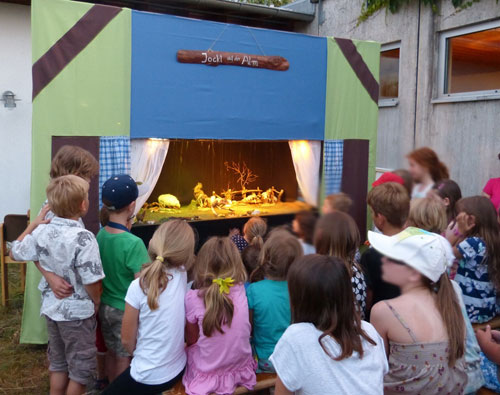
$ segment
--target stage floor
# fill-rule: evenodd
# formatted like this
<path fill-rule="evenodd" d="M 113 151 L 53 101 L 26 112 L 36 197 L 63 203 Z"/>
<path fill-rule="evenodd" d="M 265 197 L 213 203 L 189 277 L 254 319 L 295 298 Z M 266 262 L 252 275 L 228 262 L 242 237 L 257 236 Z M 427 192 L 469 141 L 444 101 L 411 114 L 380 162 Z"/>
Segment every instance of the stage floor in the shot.
<path fill-rule="evenodd" d="M 184 206 L 179 209 L 162 209 L 158 211 L 153 211 L 150 209 L 145 210 L 145 214 L 142 220 L 142 224 L 158 224 L 169 218 L 180 218 L 192 221 L 202 221 L 235 218 L 242 218 L 259 215 L 260 216 L 267 216 L 289 214 L 293 214 L 303 210 L 310 210 L 311 206 L 303 202 L 297 201 L 293 202 L 282 202 L 274 204 L 239 204 L 231 206 L 231 209 L 217 208 L 214 209 L 217 214 L 216 216 L 211 208 L 199 208 L 193 205 L 188 206 Z"/>

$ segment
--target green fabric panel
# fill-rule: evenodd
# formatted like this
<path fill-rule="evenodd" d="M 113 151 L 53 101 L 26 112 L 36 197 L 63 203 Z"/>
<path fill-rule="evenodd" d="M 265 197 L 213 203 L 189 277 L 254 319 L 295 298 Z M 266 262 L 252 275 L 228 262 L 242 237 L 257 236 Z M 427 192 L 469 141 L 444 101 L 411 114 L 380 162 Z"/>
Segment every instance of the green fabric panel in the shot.
<path fill-rule="evenodd" d="M 373 101 L 364 87 L 361 83 L 333 38 L 328 37 L 328 56 L 325 122 L 325 140 L 338 139 L 366 139 L 370 141 L 368 187 L 375 179 L 376 152 L 378 121 L 378 104 Z M 354 44 L 377 81 L 379 81 L 380 55 L 380 43 L 353 40 Z M 323 181 L 321 187 L 321 201 L 325 196 L 325 187 Z"/>
<path fill-rule="evenodd" d="M 32 25 L 31 23 L 32 35 L 32 57 L 33 63 L 37 60 L 75 24 L 94 4 L 89 3 L 75 2 L 70 2 L 66 0 L 32 0 L 31 4 Z"/>
<path fill-rule="evenodd" d="M 31 197 L 30 204 L 32 216 L 36 216 L 45 200 L 45 189 L 49 181 L 52 136 L 105 136 L 130 134 L 131 26 L 131 10 L 123 9 L 102 31 L 33 101 Z M 55 34 L 63 35 L 93 4 L 54 0 L 32 0 L 32 31 L 33 61 L 39 57 L 59 39 Z M 39 316 L 40 302 L 40 293 L 37 288 L 41 275 L 31 262 L 27 269 L 26 287 L 20 343 L 31 343 L 40 344 L 48 342 L 45 321 Z"/>

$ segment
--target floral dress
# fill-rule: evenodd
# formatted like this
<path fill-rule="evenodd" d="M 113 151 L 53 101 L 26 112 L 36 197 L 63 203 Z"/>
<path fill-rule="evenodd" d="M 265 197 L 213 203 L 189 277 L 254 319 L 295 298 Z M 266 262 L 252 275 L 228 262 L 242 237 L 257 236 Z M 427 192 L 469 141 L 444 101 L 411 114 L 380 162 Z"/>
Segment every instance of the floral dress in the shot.
<path fill-rule="evenodd" d="M 354 297 L 359 307 L 362 319 L 366 318 L 365 317 L 366 308 L 367 288 L 365 278 L 363 272 L 359 268 L 357 264 L 352 264 L 352 275 L 351 280 Z"/>
<path fill-rule="evenodd" d="M 496 290 L 494 285 L 490 280 L 488 269 L 488 261 L 486 245 L 482 239 L 478 237 L 470 237 L 458 244 L 457 248 L 462 257 L 458 265 L 455 281 L 459 284 L 462 290 L 464 303 L 466 307 L 467 313 L 472 323 L 483 323 L 489 321 L 495 317 L 497 313 L 496 302 Z"/>

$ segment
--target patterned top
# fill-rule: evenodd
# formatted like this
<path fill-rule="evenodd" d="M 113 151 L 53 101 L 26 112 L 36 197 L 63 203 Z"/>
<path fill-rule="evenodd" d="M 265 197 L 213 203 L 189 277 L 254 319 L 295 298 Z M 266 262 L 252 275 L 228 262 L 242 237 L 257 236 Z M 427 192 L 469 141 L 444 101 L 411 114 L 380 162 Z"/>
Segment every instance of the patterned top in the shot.
<path fill-rule="evenodd" d="M 357 265 L 355 263 L 352 267 L 352 275 L 351 280 L 354 297 L 360 309 L 361 319 L 365 319 L 366 306 L 367 288 L 366 282 L 363 273 L 359 270 Z"/>
<path fill-rule="evenodd" d="M 470 237 L 458 244 L 457 248 L 462 257 L 459 263 L 455 280 L 461 287 L 464 301 L 468 315 L 472 323 L 481 323 L 486 322 L 495 317 L 497 313 L 496 304 L 496 289 L 489 277 L 487 251 L 486 246 L 483 240 L 477 237 Z"/>
<path fill-rule="evenodd" d="M 405 393 L 410 394 L 449 394 L 458 395 L 463 394 L 467 382 L 467 378 L 464 357 L 457 361 L 454 367 L 448 367 L 448 342 L 423 343 L 418 341 L 414 333 L 398 313 L 389 303 L 385 302 L 396 318 L 407 331 L 413 343 L 405 344 L 389 341 L 389 371 L 384 378 L 384 395 Z"/>
<path fill-rule="evenodd" d="M 238 234 L 232 236 L 231 239 L 241 253 L 247 246 L 248 248 L 249 244 L 244 237 Z"/>
<path fill-rule="evenodd" d="M 44 270 L 52 272 L 63 278 L 73 286 L 73 295 L 63 299 L 57 299 L 43 276 L 38 287 L 42 294 L 41 313 L 56 321 L 73 321 L 85 319 L 94 314 L 94 304 L 85 289 L 84 285 L 96 283 L 104 277 L 98 246 L 94 235 L 89 231 L 84 229 L 82 225 L 77 221 L 58 217 L 54 217 L 49 224 L 41 224 L 30 234 L 25 237 L 22 242 L 15 241 L 12 246 L 13 257 L 17 260 L 26 260 L 39 261 L 41 266 Z"/>

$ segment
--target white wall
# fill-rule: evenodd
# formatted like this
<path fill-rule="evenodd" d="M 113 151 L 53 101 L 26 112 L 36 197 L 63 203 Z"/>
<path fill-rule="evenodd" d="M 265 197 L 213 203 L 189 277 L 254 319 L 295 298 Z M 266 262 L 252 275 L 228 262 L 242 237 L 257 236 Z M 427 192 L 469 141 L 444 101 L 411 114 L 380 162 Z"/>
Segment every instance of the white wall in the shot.
<path fill-rule="evenodd" d="M 26 213 L 29 208 L 31 163 L 31 116 L 32 112 L 31 93 L 32 89 L 31 68 L 30 6 L 0 3 L 0 95 L 7 90 L 14 92 L 17 98 L 22 100 L 16 102 L 17 107 L 13 109 L 4 108 L 4 102 L 0 102 L 0 222 L 2 222 L 5 215 L 9 213 Z"/>

